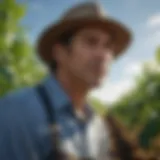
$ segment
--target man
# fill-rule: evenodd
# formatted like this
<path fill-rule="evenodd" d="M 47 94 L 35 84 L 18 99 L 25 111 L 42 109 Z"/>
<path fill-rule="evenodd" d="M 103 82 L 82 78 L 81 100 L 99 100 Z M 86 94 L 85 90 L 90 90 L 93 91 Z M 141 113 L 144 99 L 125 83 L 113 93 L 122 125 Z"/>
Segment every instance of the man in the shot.
<path fill-rule="evenodd" d="M 110 65 L 114 59 L 121 55 L 128 46 L 131 40 L 131 36 L 129 30 L 120 23 L 111 19 L 103 14 L 98 4 L 90 2 L 75 6 L 67 11 L 61 19 L 56 23 L 50 26 L 41 36 L 38 42 L 38 52 L 43 61 L 46 63 L 50 71 L 50 75 L 42 83 L 35 87 L 23 89 L 15 93 L 11 93 L 4 97 L 0 101 L 0 160 L 35 160 L 58 159 L 67 159 L 67 157 L 96 159 L 100 160 L 109 158 L 107 150 L 110 146 L 110 135 L 109 128 L 103 123 L 102 119 L 96 116 L 87 102 L 87 96 L 89 91 L 99 85 L 102 79 L 108 70 Z M 59 152 L 65 157 L 57 158 Z"/>

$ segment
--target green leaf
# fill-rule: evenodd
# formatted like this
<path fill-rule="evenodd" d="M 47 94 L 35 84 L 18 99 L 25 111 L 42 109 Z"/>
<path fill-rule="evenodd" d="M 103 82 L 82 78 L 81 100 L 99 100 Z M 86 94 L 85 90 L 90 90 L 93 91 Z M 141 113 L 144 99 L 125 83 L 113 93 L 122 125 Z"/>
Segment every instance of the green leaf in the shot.
<path fill-rule="evenodd" d="M 15 6 L 14 10 L 15 8 L 14 17 L 14 18 L 20 20 L 22 17 L 23 19 L 24 14 L 25 16 L 26 10 L 26 6 L 25 5 L 21 6 L 23 5 L 19 5 Z"/>
<path fill-rule="evenodd" d="M 159 126 L 160 122 L 160 118 L 159 117 L 155 117 L 150 120 L 148 122 L 145 126 L 143 130 L 139 136 L 139 140 L 142 147 L 143 146 L 144 148 L 148 148 L 152 139 L 156 137 L 160 132 L 160 128 Z"/>

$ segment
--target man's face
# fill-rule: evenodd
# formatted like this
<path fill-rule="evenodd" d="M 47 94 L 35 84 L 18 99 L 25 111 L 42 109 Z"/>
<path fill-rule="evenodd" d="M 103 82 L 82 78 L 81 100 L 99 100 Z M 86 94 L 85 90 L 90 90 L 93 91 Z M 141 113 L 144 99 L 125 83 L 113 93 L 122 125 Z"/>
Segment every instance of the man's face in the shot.
<path fill-rule="evenodd" d="M 71 43 L 67 49 L 65 47 L 65 53 L 63 58 L 64 58 L 62 66 L 66 70 L 70 73 L 78 78 L 90 87 L 95 87 L 100 84 L 101 80 L 107 72 L 111 62 L 113 58 L 113 52 L 111 46 L 111 39 L 110 34 L 107 33 L 101 29 L 95 28 L 89 28 L 81 30 L 74 35 L 72 40 Z"/>

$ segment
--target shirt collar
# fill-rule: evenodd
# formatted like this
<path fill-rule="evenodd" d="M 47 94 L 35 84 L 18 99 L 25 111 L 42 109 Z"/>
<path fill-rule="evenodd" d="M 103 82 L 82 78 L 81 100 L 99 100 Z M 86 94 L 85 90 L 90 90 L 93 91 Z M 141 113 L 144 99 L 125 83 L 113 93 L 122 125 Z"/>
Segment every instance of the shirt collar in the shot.
<path fill-rule="evenodd" d="M 68 111 L 74 115 L 74 112 L 72 107 L 72 103 L 70 98 L 66 93 L 62 87 L 61 85 L 56 78 L 54 74 L 47 76 L 45 80 L 44 81 L 44 85 L 45 87 L 52 104 L 53 105 L 55 110 L 58 111 Z M 92 117 L 93 113 L 94 113 L 90 106 L 87 103 L 85 107 L 88 117 Z"/>
<path fill-rule="evenodd" d="M 57 110 L 61 110 L 65 109 L 68 105 L 71 105 L 71 101 L 69 97 L 65 92 L 60 84 L 56 78 L 55 75 L 51 74 L 53 75 L 49 75 L 46 79 L 45 78 L 44 85 L 47 91 L 48 95 L 51 100 L 52 104 L 55 108 Z"/>

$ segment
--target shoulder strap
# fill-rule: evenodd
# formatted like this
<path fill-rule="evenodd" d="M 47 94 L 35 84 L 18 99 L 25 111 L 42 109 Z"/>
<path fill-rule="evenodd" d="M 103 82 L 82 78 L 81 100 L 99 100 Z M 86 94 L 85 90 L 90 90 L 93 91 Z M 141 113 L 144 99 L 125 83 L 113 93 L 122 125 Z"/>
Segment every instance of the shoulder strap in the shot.
<path fill-rule="evenodd" d="M 46 109 L 49 124 L 55 124 L 56 123 L 55 118 L 54 111 L 54 107 L 53 107 L 49 97 L 48 96 L 47 92 L 46 91 L 46 90 L 43 85 L 38 85 L 36 88 L 38 95 L 39 93 L 39 97 L 40 97 L 44 107 L 45 107 L 45 111 Z"/>
<path fill-rule="evenodd" d="M 108 115 L 107 117 L 107 121 L 110 127 L 112 136 L 113 136 L 115 142 L 115 146 L 117 150 L 117 155 L 120 159 L 121 160 L 149 160 L 153 159 L 157 160 L 157 157 L 153 155 L 153 157 L 140 147 L 140 146 L 136 138 L 135 139 L 131 139 L 129 135 L 130 133 L 128 129 L 120 122 L 119 122 L 117 118 L 113 117 L 112 115 Z"/>
<path fill-rule="evenodd" d="M 55 125 L 56 123 L 55 116 L 54 107 L 53 107 L 49 97 L 44 86 L 42 85 L 38 85 L 36 88 L 36 90 L 42 102 L 44 107 L 47 114 L 49 126 Z M 56 135 L 52 136 L 53 142 L 53 150 L 49 155 L 46 160 L 59 159 L 61 159 L 57 157 L 60 157 L 61 153 L 59 153 L 57 146 L 57 140 L 54 138 L 59 135 L 54 136 Z"/>
<path fill-rule="evenodd" d="M 130 141 L 129 137 L 126 135 L 129 134 L 125 127 L 115 118 L 110 115 L 107 116 L 107 121 L 110 127 L 111 133 L 113 137 L 115 143 L 114 145 L 116 146 L 114 146 L 116 150 L 116 152 L 115 156 L 119 157 L 122 160 L 134 160 L 133 152 L 136 147 L 134 143 Z M 140 157 L 138 158 L 141 160 L 143 160 Z"/>

